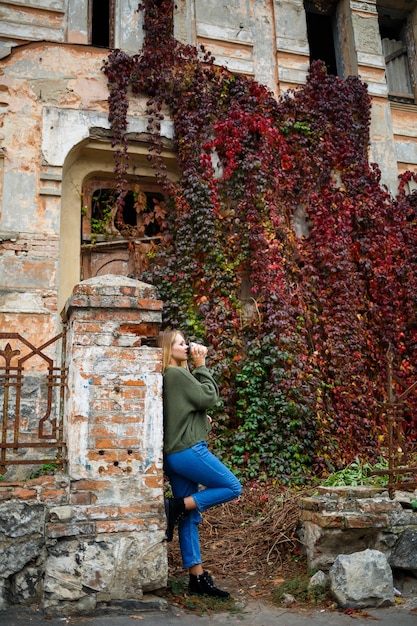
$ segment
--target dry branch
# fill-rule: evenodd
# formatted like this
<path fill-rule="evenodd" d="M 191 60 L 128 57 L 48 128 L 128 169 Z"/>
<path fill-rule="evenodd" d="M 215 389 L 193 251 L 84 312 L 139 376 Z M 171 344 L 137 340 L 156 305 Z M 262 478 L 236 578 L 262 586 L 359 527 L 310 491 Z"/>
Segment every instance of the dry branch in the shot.
<path fill-rule="evenodd" d="M 238 580 L 251 571 L 262 577 L 271 577 L 291 555 L 300 553 L 300 542 L 296 535 L 297 528 L 299 524 L 299 500 L 303 493 L 299 491 L 284 490 L 273 487 L 267 488 L 258 485 L 244 487 L 242 494 L 238 500 L 214 508 L 204 513 L 200 529 L 201 550 L 205 568 L 212 572 L 228 576 Z M 182 568 L 176 533 L 169 549 L 169 559 L 171 575 Z"/>

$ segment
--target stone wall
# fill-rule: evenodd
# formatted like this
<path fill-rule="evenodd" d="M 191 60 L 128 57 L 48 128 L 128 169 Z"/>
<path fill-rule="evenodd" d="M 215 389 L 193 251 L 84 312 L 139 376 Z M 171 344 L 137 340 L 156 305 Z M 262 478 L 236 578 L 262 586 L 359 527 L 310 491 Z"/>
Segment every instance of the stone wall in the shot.
<path fill-rule="evenodd" d="M 0 483 L 0 609 L 15 604 L 39 602 L 46 611 L 66 614 L 93 610 L 100 605 L 117 602 L 143 602 L 147 593 L 166 586 L 167 567 L 163 497 L 162 444 L 162 383 L 160 350 L 154 346 L 159 329 L 162 304 L 155 296 L 153 287 L 132 279 L 105 275 L 76 285 L 64 311 L 67 334 L 68 385 L 64 421 L 67 461 L 65 471 L 53 476 L 43 476 L 20 483 Z"/>
<path fill-rule="evenodd" d="M 350 554 L 368 549 L 378 550 L 386 556 L 392 568 L 407 570 L 417 573 L 415 545 L 417 545 L 417 512 L 411 507 L 412 495 L 398 493 L 392 500 L 384 489 L 365 487 L 318 487 L 318 495 L 302 498 L 300 503 L 302 528 L 302 539 L 306 552 L 309 569 L 328 571 L 338 556 Z M 409 549 L 414 544 L 414 549 Z"/>

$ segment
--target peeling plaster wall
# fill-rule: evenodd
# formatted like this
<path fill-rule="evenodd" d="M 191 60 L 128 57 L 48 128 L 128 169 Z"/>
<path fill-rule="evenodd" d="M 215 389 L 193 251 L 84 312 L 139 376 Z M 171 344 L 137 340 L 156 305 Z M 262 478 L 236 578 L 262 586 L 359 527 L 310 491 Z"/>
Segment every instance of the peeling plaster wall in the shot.
<path fill-rule="evenodd" d="M 106 79 L 101 70 L 104 57 L 103 51 L 83 46 L 67 46 L 44 44 L 30 44 L 14 49 L 12 54 L 2 62 L 3 73 L 0 79 L 2 98 L 6 105 L 3 110 L 4 159 L 2 163 L 1 226 L 4 242 L 0 244 L 3 261 L 1 271 L 0 319 L 9 310 L 13 300 L 13 311 L 26 310 L 28 299 L 32 300 L 31 313 L 51 313 L 51 310 L 39 305 L 46 292 L 53 291 L 56 299 L 59 291 L 59 305 L 50 321 L 51 334 L 58 324 L 58 315 L 73 287 L 80 278 L 79 242 L 82 189 L 83 178 L 92 170 L 112 172 L 113 162 L 109 133 Z M 102 148 L 107 150 L 106 164 L 97 163 L 97 158 L 91 158 L 90 169 L 86 163 L 82 175 L 74 179 L 71 168 L 94 133 L 99 130 L 104 134 Z M 129 120 L 129 132 L 138 136 L 146 133 L 145 98 L 136 98 Z M 172 123 L 167 119 L 162 123 L 161 134 L 169 140 L 173 136 Z M 36 324 L 31 324 L 29 339 L 39 336 Z M 147 175 L 153 175 L 149 167 Z M 134 156 L 131 167 L 135 167 Z"/>
<path fill-rule="evenodd" d="M 4 262 L 0 270 L 0 323 L 9 325 L 15 315 L 17 325 L 23 323 L 35 338 L 46 324 L 52 335 L 59 326 L 59 313 L 73 286 L 80 278 L 79 232 L 82 183 L 89 170 L 85 153 L 95 132 L 102 132 L 101 148 L 107 151 L 106 157 L 96 155 L 95 167 L 111 173 L 112 161 L 109 146 L 109 132 L 106 79 L 101 69 L 108 50 L 88 46 L 88 0 L 38 0 L 9 2 L 0 0 L 0 84 L 0 178 L 1 192 L 0 251 Z M 183 42 L 204 44 L 218 60 L 234 71 L 243 72 L 266 84 L 276 95 L 304 83 L 309 63 L 309 50 L 303 0 L 234 1 L 226 4 L 212 0 L 202 3 L 191 0 L 182 0 L 174 7 L 175 33 Z M 359 74 L 368 84 L 373 100 L 370 159 L 379 163 L 385 184 L 395 191 L 398 171 L 417 168 L 417 116 L 413 107 L 389 104 L 375 0 L 353 1 L 341 0 L 337 16 L 341 64 L 346 72 Z M 143 43 L 142 17 L 136 10 L 136 0 L 115 0 L 115 42 L 129 53 L 135 53 Z M 130 132 L 139 136 L 146 132 L 145 99 L 137 98 L 130 107 Z M 38 322 L 25 325 L 23 312 L 38 313 Z M 168 139 L 172 138 L 172 127 L 167 117 L 161 132 Z M 74 172 L 79 159 L 85 163 L 82 172 L 75 181 Z"/>
<path fill-rule="evenodd" d="M 13 312 L 23 314 L 31 301 L 30 312 L 40 314 L 22 325 L 30 340 L 39 337 L 41 328 L 46 322 L 51 336 L 59 326 L 57 304 L 60 247 L 64 244 L 61 238 L 61 215 L 62 169 L 69 152 L 75 144 L 89 136 L 89 127 L 97 124 L 107 126 L 107 92 L 105 78 L 100 69 L 104 58 L 103 51 L 81 46 L 64 46 L 59 44 L 34 43 L 15 48 L 1 63 L 2 72 L 0 79 L 3 106 L 1 113 L 4 151 L 1 202 L 0 250 L 2 259 L 1 270 L 0 323 L 2 327 L 9 327 L 11 304 Z M 80 199 L 73 211 L 79 215 L 81 203 Z M 16 320 L 22 331 L 21 317 Z M 79 272 L 71 287 L 79 280 Z M 68 231 L 63 238 L 72 236 Z"/>

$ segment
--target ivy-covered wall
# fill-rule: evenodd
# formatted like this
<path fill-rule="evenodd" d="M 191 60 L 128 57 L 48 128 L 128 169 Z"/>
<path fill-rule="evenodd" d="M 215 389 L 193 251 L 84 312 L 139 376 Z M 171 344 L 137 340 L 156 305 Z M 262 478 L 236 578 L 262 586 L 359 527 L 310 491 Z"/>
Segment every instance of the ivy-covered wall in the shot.
<path fill-rule="evenodd" d="M 305 86 L 286 93 L 279 101 L 264 85 L 215 65 L 209 52 L 173 40 L 171 2 L 145 2 L 145 46 L 139 55 L 133 58 L 117 50 L 110 55 L 104 69 L 110 86 L 110 116 L 116 149 L 115 169 L 122 190 L 128 151 L 125 132 L 130 93 L 148 93 L 147 111 L 152 138 L 148 156 L 168 200 L 165 212 L 154 216 L 161 229 L 161 245 L 145 279 L 155 285 L 164 304 L 164 324 L 184 329 L 191 338 L 209 343 L 211 363 L 222 389 L 222 406 L 218 409 L 215 446 L 244 477 L 264 476 L 297 483 L 310 474 L 328 472 L 359 456 L 375 459 L 386 444 L 382 405 L 386 394 L 386 350 L 392 345 L 400 377 L 405 386 L 413 381 L 416 358 L 416 193 L 406 194 L 406 184 L 415 174 L 404 173 L 396 198 L 381 184 L 379 166 L 368 161 L 371 100 L 365 84 L 353 76 L 345 80 L 327 74 L 324 63 L 313 62 Z M 177 184 L 168 180 L 157 137 L 166 104 L 169 108 L 182 177 Z M 409 403 L 406 429 L 410 439 L 414 436 L 413 398 Z M 304 234 L 293 228 L 302 219 Z"/>

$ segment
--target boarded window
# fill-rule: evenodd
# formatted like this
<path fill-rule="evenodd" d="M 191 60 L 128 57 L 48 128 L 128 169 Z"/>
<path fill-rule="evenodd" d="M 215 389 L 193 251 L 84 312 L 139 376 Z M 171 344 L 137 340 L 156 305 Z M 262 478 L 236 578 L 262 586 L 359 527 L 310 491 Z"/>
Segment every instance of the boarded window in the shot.
<path fill-rule="evenodd" d="M 410 22 L 406 13 L 397 10 L 378 7 L 379 25 L 386 68 L 386 77 L 390 99 L 406 102 L 414 102 L 414 91 L 413 78 L 410 70 L 414 47 L 414 39 Z"/>

